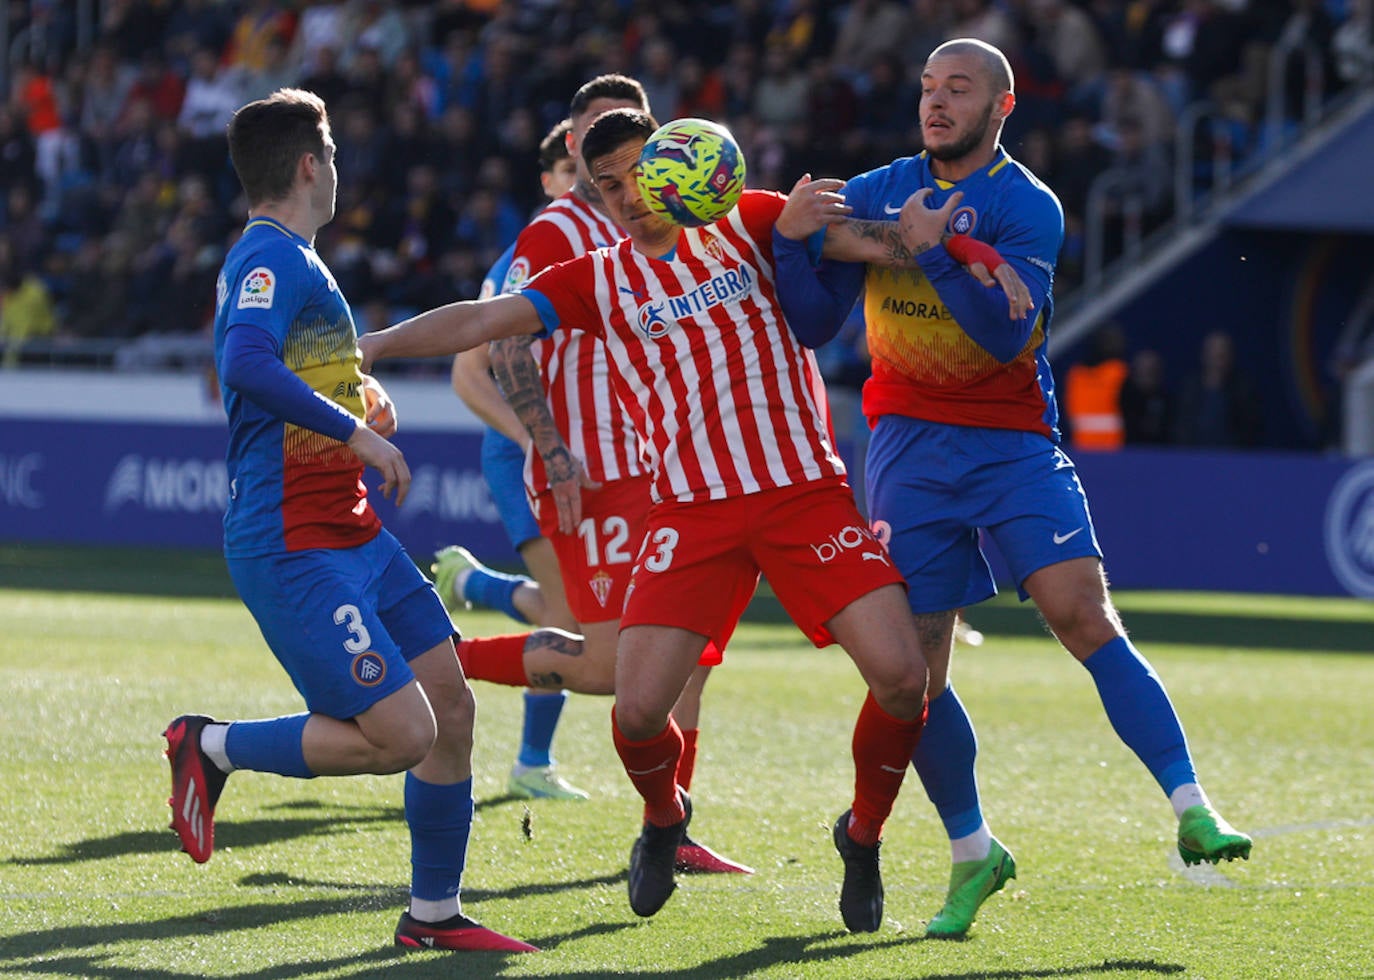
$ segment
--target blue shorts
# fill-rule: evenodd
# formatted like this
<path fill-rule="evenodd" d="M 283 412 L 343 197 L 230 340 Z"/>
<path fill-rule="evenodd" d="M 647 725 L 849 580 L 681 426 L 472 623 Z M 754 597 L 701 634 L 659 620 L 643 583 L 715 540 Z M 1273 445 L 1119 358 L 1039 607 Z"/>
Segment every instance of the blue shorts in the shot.
<path fill-rule="evenodd" d="M 371 542 L 351 549 L 316 549 L 262 557 L 228 559 L 228 568 L 239 594 L 258 623 L 264 638 L 291 678 L 310 711 L 340 719 L 352 718 L 409 683 L 414 676 L 407 662 L 451 638 L 456 631 L 436 592 L 392 535 L 383 529 Z"/>
<path fill-rule="evenodd" d="M 969 606 L 997 594 L 996 584 L 980 545 L 980 529 L 991 537 L 1006 561 L 1024 601 L 1024 580 L 1040 568 L 1080 556 L 1102 557 L 1084 493 L 1070 457 L 1044 436 L 1020 431 L 954 426 L 889 415 L 880 418 L 871 438 L 866 467 L 870 519 L 876 536 L 885 541 L 908 584 L 908 598 L 914 613 L 939 612 Z"/>
<path fill-rule="evenodd" d="M 489 426 L 483 434 L 480 453 L 481 468 L 511 544 L 518 551 L 522 545 L 541 536 L 538 524 L 531 510 L 524 482 L 525 453 L 518 444 Z"/>

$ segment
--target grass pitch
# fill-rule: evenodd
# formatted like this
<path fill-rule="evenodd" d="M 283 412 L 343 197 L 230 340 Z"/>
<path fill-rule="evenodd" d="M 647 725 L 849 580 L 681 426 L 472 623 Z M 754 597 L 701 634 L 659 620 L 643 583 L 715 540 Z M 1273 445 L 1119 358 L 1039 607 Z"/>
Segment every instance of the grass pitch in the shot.
<path fill-rule="evenodd" d="M 1374 605 L 1352 601 L 1220 596 L 1119 595 L 1119 604 L 1182 714 L 1205 786 L 1225 815 L 1257 838 L 1251 862 L 1184 870 L 1173 846 L 1174 817 L 1151 778 L 1112 734 L 1086 673 L 1043 634 L 1030 611 L 1000 600 L 971 615 L 989 642 L 958 653 L 954 675 L 980 733 L 979 779 L 991 828 L 1016 854 L 1021 877 L 989 902 L 967 942 L 925 942 L 922 923 L 940 907 L 949 861 L 939 821 L 910 776 L 883 845 L 888 917 L 876 935 L 847 935 L 836 910 L 840 868 L 828 827 L 852 796 L 849 735 L 863 687 L 841 651 L 814 651 L 788 624 L 748 623 L 706 691 L 693 836 L 759 869 L 754 877 L 688 877 L 658 916 L 640 921 L 626 905 L 625 867 L 640 807 L 608 740 L 609 699 L 571 697 L 555 748 L 564 773 L 596 796 L 590 803 L 520 802 L 503 791 L 519 732 L 520 692 L 478 683 L 477 813 L 464 890 L 466 910 L 484 923 L 544 947 L 539 955 L 400 953 L 390 935 L 404 902 L 409 860 L 397 776 L 297 781 L 244 772 L 230 778 L 218 812 L 216 857 L 195 867 L 167 828 L 168 775 L 159 734 L 171 716 L 194 709 L 229 719 L 297 712 L 300 703 L 237 599 L 225 598 L 212 561 L 0 549 L 0 976 L 63 978 L 638 977 L 642 978 L 1153 978 L 1374 978 Z M 473 634 L 510 630 L 498 615 L 465 614 L 460 625 Z M 120 586 L 179 595 L 121 594 Z"/>

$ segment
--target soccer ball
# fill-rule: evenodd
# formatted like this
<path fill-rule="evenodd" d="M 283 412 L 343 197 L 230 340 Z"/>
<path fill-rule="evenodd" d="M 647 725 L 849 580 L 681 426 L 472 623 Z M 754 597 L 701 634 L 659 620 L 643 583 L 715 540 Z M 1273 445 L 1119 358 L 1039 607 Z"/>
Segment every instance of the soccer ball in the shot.
<path fill-rule="evenodd" d="M 637 181 L 643 199 L 651 210 L 674 224 L 685 227 L 698 227 L 720 219 L 733 209 L 745 187 L 746 167 L 743 155 L 729 131 L 716 123 L 698 118 L 683 118 L 664 124 L 650 136 L 640 154 Z"/>

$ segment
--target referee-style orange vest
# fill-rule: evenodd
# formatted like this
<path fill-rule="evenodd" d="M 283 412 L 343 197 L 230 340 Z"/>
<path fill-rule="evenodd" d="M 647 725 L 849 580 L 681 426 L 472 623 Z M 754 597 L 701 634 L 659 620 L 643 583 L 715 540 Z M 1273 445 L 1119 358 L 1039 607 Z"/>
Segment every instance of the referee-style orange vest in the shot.
<path fill-rule="evenodd" d="M 1069 368 L 1065 383 L 1065 412 L 1071 428 L 1071 442 L 1074 448 L 1089 450 L 1119 450 L 1124 444 L 1124 425 L 1120 410 L 1119 393 L 1128 372 L 1128 365 L 1122 360 L 1112 359 L 1093 366 L 1079 364 Z"/>

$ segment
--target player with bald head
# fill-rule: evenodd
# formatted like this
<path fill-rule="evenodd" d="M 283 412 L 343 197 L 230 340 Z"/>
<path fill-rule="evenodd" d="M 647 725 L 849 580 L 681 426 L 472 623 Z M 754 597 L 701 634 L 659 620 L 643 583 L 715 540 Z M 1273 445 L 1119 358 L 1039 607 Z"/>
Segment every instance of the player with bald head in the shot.
<path fill-rule="evenodd" d="M 908 599 L 930 665 L 929 718 L 912 761 L 950 836 L 953 865 L 946 904 L 927 926 L 927 936 L 965 936 L 983 902 L 1016 874 L 1012 854 L 991 835 L 981 809 L 975 776 L 976 739 L 968 715 L 948 680 L 956 611 L 997 593 L 979 536 L 990 535 L 1008 563 L 1022 599 L 1031 598 L 1055 635 L 1091 675 L 1113 728 L 1157 780 L 1178 817 L 1178 851 L 1187 864 L 1248 857 L 1252 841 L 1219 817 L 1199 784 L 1183 729 L 1158 675 L 1131 643 L 1111 600 L 1088 504 L 1071 459 L 1062 449 L 1047 344 L 1053 309 L 1053 276 L 1065 229 L 1056 195 L 1000 146 L 1002 126 L 1016 105 L 1012 71 L 1002 51 L 982 41 L 961 37 L 936 47 L 924 66 L 919 114 L 924 151 L 856 177 L 839 188 L 822 180 L 795 190 L 775 230 L 779 296 L 792 329 L 811 347 L 835 334 L 862 287 L 873 372 L 863 391 L 863 409 L 874 429 L 867 457 L 868 516 L 908 582 Z M 833 240 L 864 236 L 864 220 L 898 215 L 915 270 L 813 261 Z M 1001 268 L 974 279 L 963 272 L 968 238 L 993 246 L 1030 291 L 1021 297 Z M 949 214 L 944 228 L 911 220 L 910 199 Z"/>

